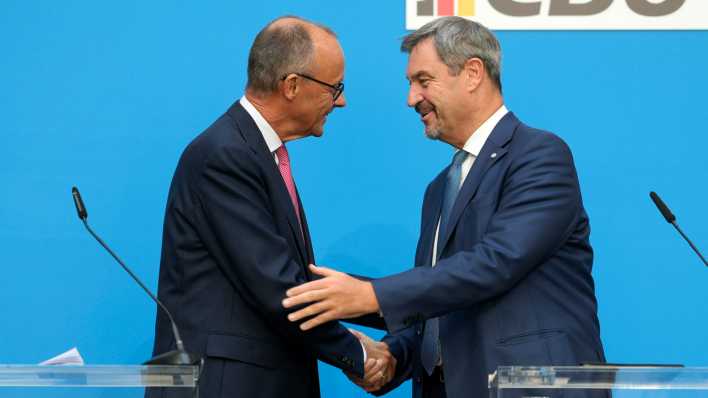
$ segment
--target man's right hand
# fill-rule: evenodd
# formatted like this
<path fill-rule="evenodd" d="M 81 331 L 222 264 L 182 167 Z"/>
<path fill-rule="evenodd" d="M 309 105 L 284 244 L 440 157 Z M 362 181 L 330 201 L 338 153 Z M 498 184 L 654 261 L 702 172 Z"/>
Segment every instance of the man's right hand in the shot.
<path fill-rule="evenodd" d="M 395 374 L 396 360 L 390 352 L 387 344 L 383 342 L 378 342 L 358 331 L 350 329 L 351 332 L 357 337 L 364 347 L 367 353 L 367 359 L 364 369 L 364 377 L 360 378 L 350 373 L 346 372 L 345 373 L 349 379 L 367 392 L 373 392 L 378 390 L 390 381 Z"/>

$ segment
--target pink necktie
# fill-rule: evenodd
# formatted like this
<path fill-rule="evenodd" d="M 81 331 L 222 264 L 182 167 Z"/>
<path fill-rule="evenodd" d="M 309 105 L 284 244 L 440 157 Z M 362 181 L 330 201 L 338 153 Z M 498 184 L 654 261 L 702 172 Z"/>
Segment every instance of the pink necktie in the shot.
<path fill-rule="evenodd" d="M 278 167 L 281 175 L 284 181 L 300 225 L 301 225 L 300 211 L 299 207 L 294 183 L 291 172 L 289 156 L 284 144 L 275 151 L 275 153 L 278 159 Z"/>

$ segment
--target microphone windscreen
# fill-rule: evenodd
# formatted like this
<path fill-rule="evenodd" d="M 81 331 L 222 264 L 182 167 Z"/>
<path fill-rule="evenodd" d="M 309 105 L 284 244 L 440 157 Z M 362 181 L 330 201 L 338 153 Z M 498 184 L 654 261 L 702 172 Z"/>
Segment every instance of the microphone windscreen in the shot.
<path fill-rule="evenodd" d="M 673 223 L 676 218 L 666 205 L 654 191 L 650 192 L 650 197 L 656 206 L 668 223 Z"/>
<path fill-rule="evenodd" d="M 72 187 L 72 196 L 74 201 L 78 216 L 81 220 L 85 220 L 87 217 L 87 212 L 77 187 Z"/>

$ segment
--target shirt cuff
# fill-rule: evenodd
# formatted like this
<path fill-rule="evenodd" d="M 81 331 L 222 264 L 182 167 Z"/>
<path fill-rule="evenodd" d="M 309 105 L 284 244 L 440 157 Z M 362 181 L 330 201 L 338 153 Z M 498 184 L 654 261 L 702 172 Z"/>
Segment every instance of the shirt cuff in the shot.
<path fill-rule="evenodd" d="M 367 353 L 364 344 L 360 341 L 361 346 L 363 351 L 363 363 L 365 364 L 367 360 Z"/>

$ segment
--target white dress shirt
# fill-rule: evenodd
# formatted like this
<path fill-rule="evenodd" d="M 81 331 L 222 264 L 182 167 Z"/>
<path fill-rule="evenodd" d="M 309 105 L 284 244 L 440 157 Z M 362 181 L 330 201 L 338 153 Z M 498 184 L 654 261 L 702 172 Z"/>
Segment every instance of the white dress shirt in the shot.
<path fill-rule="evenodd" d="M 274 158 L 276 164 L 280 164 L 275 153 L 275 152 L 283 143 L 279 136 L 272 127 L 248 99 L 247 99 L 245 95 L 240 99 L 240 103 L 255 122 L 265 141 L 269 150 Z"/>

